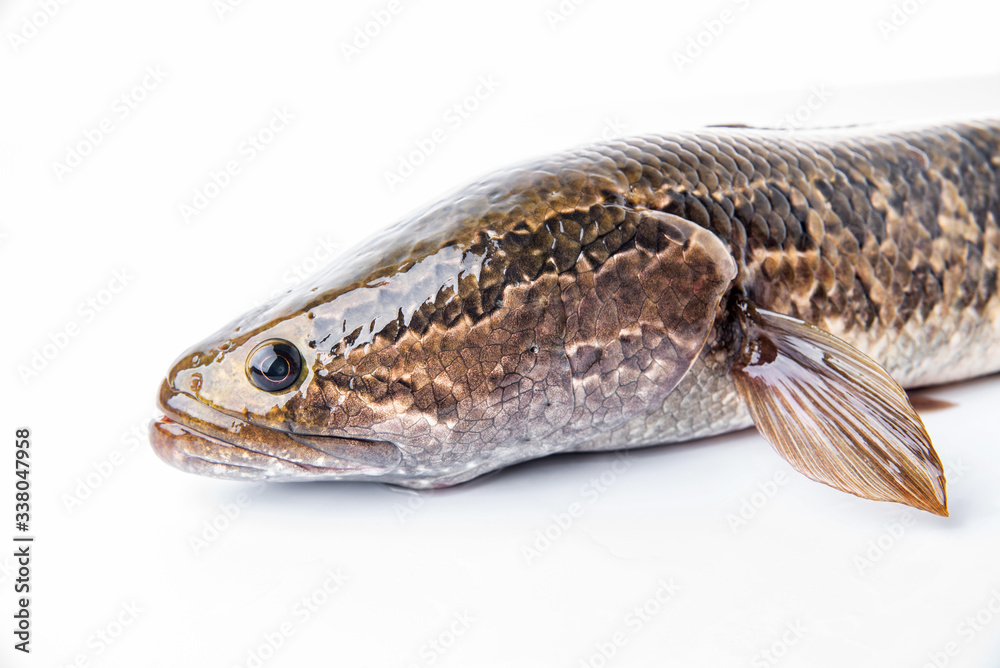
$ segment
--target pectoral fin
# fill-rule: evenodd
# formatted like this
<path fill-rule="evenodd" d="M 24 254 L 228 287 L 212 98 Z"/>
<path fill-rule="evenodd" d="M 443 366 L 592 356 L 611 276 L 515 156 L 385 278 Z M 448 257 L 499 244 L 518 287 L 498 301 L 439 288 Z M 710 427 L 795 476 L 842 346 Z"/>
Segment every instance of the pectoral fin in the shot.
<path fill-rule="evenodd" d="M 754 308 L 744 302 L 741 313 L 744 336 L 742 349 L 730 371 L 760 433 L 794 468 L 814 480 L 864 498 L 902 503 L 947 517 L 945 482 L 942 464 L 921 421 L 901 387 L 876 362 L 843 341 L 803 321 Z"/>

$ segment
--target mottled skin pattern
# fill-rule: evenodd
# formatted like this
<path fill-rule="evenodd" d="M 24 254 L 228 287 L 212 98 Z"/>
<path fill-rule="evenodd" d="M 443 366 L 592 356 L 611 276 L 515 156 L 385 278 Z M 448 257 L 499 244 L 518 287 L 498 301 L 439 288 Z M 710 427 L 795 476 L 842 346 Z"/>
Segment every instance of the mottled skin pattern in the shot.
<path fill-rule="evenodd" d="M 514 462 L 560 451 L 624 448 L 697 438 L 751 425 L 727 370 L 740 343 L 734 303 L 740 296 L 765 309 L 807 320 L 870 355 L 907 388 L 970 377 L 1000 370 L 1000 120 L 901 131 L 845 130 L 804 133 L 728 128 L 615 141 L 544 159 L 485 178 L 394 227 L 334 265 L 314 284 L 289 293 L 225 328 L 180 358 L 161 389 L 161 404 L 170 418 L 197 431 L 179 436 L 180 427 L 153 426 L 153 443 L 161 457 L 184 469 L 224 477 L 376 479 L 417 487 L 455 483 Z M 249 350 L 270 337 L 291 341 L 305 358 L 302 382 L 285 392 L 268 394 L 247 383 L 244 364 Z M 336 466 L 312 456 L 318 450 L 352 463 Z M 200 418 L 192 422 L 187 407 L 197 404 Z M 365 459 L 366 441 L 376 455 Z"/>

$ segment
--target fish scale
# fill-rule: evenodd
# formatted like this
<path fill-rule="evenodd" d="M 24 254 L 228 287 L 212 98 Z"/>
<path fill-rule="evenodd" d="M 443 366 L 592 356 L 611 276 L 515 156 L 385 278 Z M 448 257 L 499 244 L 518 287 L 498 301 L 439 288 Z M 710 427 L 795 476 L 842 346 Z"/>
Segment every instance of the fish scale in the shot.
<path fill-rule="evenodd" d="M 905 387 L 928 385 L 993 372 L 1000 368 L 997 284 L 1000 124 L 985 122 L 862 137 L 836 130 L 792 139 L 788 133 L 734 130 L 739 136 L 699 135 L 699 147 L 730 159 L 728 165 L 717 159 L 711 185 L 679 178 L 659 187 L 655 205 L 699 221 L 731 242 L 738 257 L 744 251 L 741 279 L 752 300 L 768 309 L 802 318 L 840 336 L 881 362 Z M 583 450 L 687 440 L 749 426 L 753 424 L 726 373 L 732 352 L 710 347 L 664 404 L 615 431 L 578 446 Z M 640 144 L 672 148 L 677 142 L 651 139 Z M 702 210 L 714 213 L 705 223 Z"/>
<path fill-rule="evenodd" d="M 892 423 L 919 422 L 907 403 L 882 402 L 866 385 L 865 374 L 888 374 L 879 392 L 974 377 L 1000 370 L 1000 227 L 1000 121 L 988 120 L 912 128 L 856 128 L 803 132 L 724 127 L 683 134 L 638 137 L 597 144 L 494 173 L 413 215 L 332 264 L 313 283 L 290 291 L 220 331 L 181 358 L 166 380 L 160 404 L 195 400 L 262 430 L 233 440 L 279 460 L 286 453 L 268 447 L 269 431 L 285 429 L 319 438 L 350 441 L 355 462 L 360 442 L 386 442 L 399 449 L 397 468 L 358 474 L 413 486 L 452 484 L 511 463 L 556 452 L 624 448 L 697 438 L 757 424 L 780 452 L 782 430 L 806 429 L 798 439 L 829 431 L 809 426 L 814 414 L 784 424 L 782 415 L 810 399 L 782 400 L 790 379 L 778 373 L 813 374 L 817 415 L 838 404 L 823 392 L 853 397 L 852 413 L 838 416 L 849 446 L 864 449 L 879 435 L 919 452 L 924 427 L 893 430 Z M 263 395 L 246 382 L 243 360 L 270 336 L 290 342 L 303 355 L 303 376 L 293 392 Z M 813 366 L 809 350 L 844 356 L 845 365 Z M 185 457 L 162 438 L 161 454 L 184 468 Z M 230 437 L 200 417 L 198 424 L 225 442 Z M 841 485 L 857 482 L 837 473 Z M 381 448 L 379 466 L 390 459 Z"/>

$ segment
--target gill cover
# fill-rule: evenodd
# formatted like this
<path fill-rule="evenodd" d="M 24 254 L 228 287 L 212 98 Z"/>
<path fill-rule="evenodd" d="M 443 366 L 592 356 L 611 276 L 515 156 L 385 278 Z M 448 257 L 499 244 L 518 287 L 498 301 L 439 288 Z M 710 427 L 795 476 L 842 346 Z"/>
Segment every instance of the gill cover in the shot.
<path fill-rule="evenodd" d="M 625 216 L 635 218 L 635 246 L 604 259 L 591 271 L 586 271 L 587 257 L 583 258 L 574 276 L 562 286 L 563 301 L 567 304 L 566 348 L 570 358 L 574 383 L 574 423 L 604 431 L 617 427 L 626 420 L 659 405 L 689 371 L 715 329 L 721 301 L 736 276 L 738 267 L 726 245 L 712 232 L 684 218 L 658 211 L 628 211 Z"/>

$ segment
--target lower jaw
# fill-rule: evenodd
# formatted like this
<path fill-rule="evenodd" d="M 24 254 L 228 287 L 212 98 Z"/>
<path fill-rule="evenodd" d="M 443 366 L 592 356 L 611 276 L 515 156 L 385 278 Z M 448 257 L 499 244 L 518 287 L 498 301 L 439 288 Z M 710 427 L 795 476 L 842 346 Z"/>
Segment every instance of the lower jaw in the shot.
<path fill-rule="evenodd" d="M 164 381 L 158 401 L 165 416 L 152 422 L 149 429 L 150 442 L 157 455 L 167 463 L 183 471 L 224 479 L 281 481 L 359 479 L 370 480 L 390 475 L 397 470 L 401 460 L 401 451 L 392 443 L 381 441 L 366 441 L 335 436 L 316 436 L 288 433 L 248 422 L 219 412 L 188 394 L 176 390 Z"/>
<path fill-rule="evenodd" d="M 348 469 L 325 467 L 290 461 L 251 450 L 198 431 L 166 416 L 153 421 L 149 428 L 149 440 L 156 454 L 165 462 L 183 471 L 215 478 L 238 480 L 298 480 L 351 475 Z"/>

